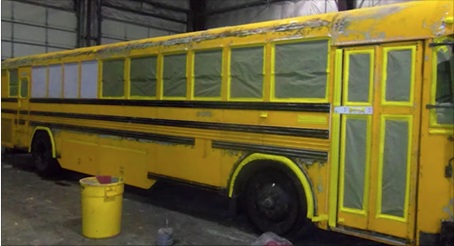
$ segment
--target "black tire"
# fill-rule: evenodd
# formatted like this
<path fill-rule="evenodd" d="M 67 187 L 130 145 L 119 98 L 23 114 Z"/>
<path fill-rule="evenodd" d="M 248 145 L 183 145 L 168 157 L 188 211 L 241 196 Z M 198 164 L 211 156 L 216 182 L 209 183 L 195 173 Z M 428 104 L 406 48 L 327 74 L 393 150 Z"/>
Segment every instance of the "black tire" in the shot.
<path fill-rule="evenodd" d="M 32 144 L 32 155 L 34 163 L 34 169 L 36 173 L 43 177 L 53 177 L 57 175 L 61 171 L 61 167 L 56 159 L 52 157 L 52 146 L 48 134 L 44 132 L 37 132 L 34 137 Z"/>
<path fill-rule="evenodd" d="M 279 235 L 291 237 L 295 235 L 296 232 L 300 232 L 306 222 L 306 207 L 304 199 L 298 191 L 295 185 L 295 181 L 282 171 L 274 169 L 262 171 L 255 174 L 247 184 L 244 199 L 248 216 L 252 223 L 262 232 L 270 231 Z"/>

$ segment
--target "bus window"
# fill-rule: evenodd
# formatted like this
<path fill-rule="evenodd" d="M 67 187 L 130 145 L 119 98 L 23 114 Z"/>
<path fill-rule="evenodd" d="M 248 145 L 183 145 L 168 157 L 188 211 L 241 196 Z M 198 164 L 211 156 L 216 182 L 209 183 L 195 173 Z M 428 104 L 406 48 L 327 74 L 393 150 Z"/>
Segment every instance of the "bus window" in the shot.
<path fill-rule="evenodd" d="M 130 69 L 130 96 L 147 97 L 156 97 L 157 79 L 157 57 L 155 56 L 147 57 L 131 58 Z"/>
<path fill-rule="evenodd" d="M 49 66 L 49 79 L 48 92 L 47 96 L 50 98 L 59 98 L 61 97 L 62 85 L 62 67 L 59 63 L 58 65 L 55 65 Z"/>
<path fill-rule="evenodd" d="M 31 96 L 34 98 L 42 98 L 46 97 L 47 93 L 47 67 L 45 66 L 42 66 L 38 67 L 32 67 L 32 81 Z"/>
<path fill-rule="evenodd" d="M 124 63 L 125 63 L 124 59 L 118 59 L 116 60 L 109 60 L 103 61 L 102 74 L 102 97 L 124 97 Z"/>
<path fill-rule="evenodd" d="M 77 98 L 79 93 L 79 84 L 78 86 L 79 80 L 79 63 L 68 63 L 64 65 L 64 90 L 63 97 L 66 98 Z"/>
<path fill-rule="evenodd" d="M 20 84 L 21 88 L 20 92 L 20 96 L 24 98 L 24 97 L 28 97 L 28 82 L 29 82 L 28 78 L 21 78 Z"/>
<path fill-rule="evenodd" d="M 230 98 L 235 99 L 245 99 L 250 98 L 255 99 L 259 99 L 263 98 L 263 90 L 264 68 L 263 64 L 264 50 L 263 45 L 258 47 L 254 47 L 232 48 L 231 52 L 230 65 Z"/>
<path fill-rule="evenodd" d="M 163 97 L 186 98 L 186 88 L 187 90 L 186 83 L 187 85 L 186 78 L 186 53 L 182 54 L 165 55 L 163 59 L 164 59 L 163 64 Z"/>
<path fill-rule="evenodd" d="M 14 97 L 18 96 L 18 76 L 18 70 L 16 69 L 13 69 L 9 70 L 9 96 Z"/>
<path fill-rule="evenodd" d="M 385 54 L 385 59 L 384 64 L 386 71 L 386 80 L 383 86 L 385 86 L 385 99 L 384 104 L 389 103 L 404 102 L 412 102 L 411 87 L 413 78 L 411 77 L 414 73 L 414 69 L 412 66 L 414 58 L 413 52 L 413 48 L 402 47 L 398 48 L 384 48 Z"/>
<path fill-rule="evenodd" d="M 294 43 L 283 43 L 275 45 L 274 76 L 274 97 L 278 99 L 293 98 L 326 98 L 328 53 L 328 40 L 317 40 L 315 41 L 310 41 Z"/>
<path fill-rule="evenodd" d="M 215 98 L 220 98 L 221 94 L 222 76 L 222 51 L 220 48 L 219 50 L 201 51 L 196 51 L 194 61 L 194 97 Z"/>
<path fill-rule="evenodd" d="M 443 125 L 450 124 L 454 124 L 454 67 L 453 49 L 452 45 L 444 45 L 436 48 L 436 83 L 435 100 L 435 104 L 443 107 L 438 107 L 435 109 L 436 115 L 436 123 Z"/>
<path fill-rule="evenodd" d="M 98 62 L 96 61 L 85 61 L 81 63 L 81 72 L 80 97 L 83 98 L 97 98 L 98 92 Z"/>

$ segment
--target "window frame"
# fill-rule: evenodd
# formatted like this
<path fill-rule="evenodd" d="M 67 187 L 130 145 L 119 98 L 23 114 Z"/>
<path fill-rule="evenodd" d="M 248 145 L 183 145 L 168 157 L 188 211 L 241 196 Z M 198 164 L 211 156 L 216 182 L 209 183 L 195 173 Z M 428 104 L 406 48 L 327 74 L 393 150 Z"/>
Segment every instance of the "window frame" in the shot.
<path fill-rule="evenodd" d="M 227 62 L 225 58 L 225 57 L 227 50 L 225 47 L 221 46 L 220 47 L 200 48 L 191 50 L 192 54 L 191 61 L 192 67 L 191 65 L 190 89 L 191 93 L 190 97 L 192 100 L 203 101 L 222 101 L 224 92 L 224 85 L 226 82 L 225 73 L 224 69 Z M 219 97 L 204 97 L 196 96 L 195 93 L 195 63 L 196 53 L 199 52 L 209 52 L 212 51 L 221 51 L 221 65 L 220 72 L 221 70 L 220 79 L 220 93 Z"/>
<path fill-rule="evenodd" d="M 276 39 L 271 41 L 271 54 L 270 61 L 271 65 L 270 72 L 270 101 L 275 102 L 283 102 L 320 103 L 325 103 L 329 102 L 329 98 L 331 74 L 331 55 L 332 51 L 330 50 L 331 46 L 331 39 L 327 37 L 321 38 L 306 38 L 280 39 Z M 325 94 L 325 98 L 277 98 L 275 94 L 275 63 L 276 45 L 287 44 L 301 43 L 308 42 L 312 42 L 315 41 L 327 41 L 327 47 L 326 71 Z"/>
<path fill-rule="evenodd" d="M 160 64 L 160 55 L 157 53 L 149 53 L 145 54 L 135 55 L 127 57 L 129 60 L 128 64 L 126 68 L 127 72 L 127 80 L 125 81 L 127 84 L 127 98 L 131 99 L 146 100 L 154 99 L 154 100 L 158 99 L 159 91 L 160 76 L 159 72 Z M 153 96 L 143 96 L 131 95 L 131 68 L 132 60 L 135 59 L 148 58 L 152 58 L 150 57 L 155 57 L 156 59 L 155 77 L 156 81 L 156 86 L 155 95 Z"/>
<path fill-rule="evenodd" d="M 187 50 L 182 51 L 180 49 L 179 51 L 165 52 L 160 54 L 158 62 L 162 65 L 158 65 L 159 71 L 159 86 L 157 85 L 159 95 L 158 93 L 157 95 L 158 97 L 163 100 L 190 100 L 190 96 L 188 96 L 188 89 L 192 87 L 191 86 L 188 82 L 190 74 L 189 73 L 190 63 L 188 62 L 190 58 L 191 52 Z M 164 93 L 164 86 L 165 80 L 164 82 L 165 57 L 167 56 L 180 55 L 181 55 L 184 54 L 186 59 L 185 65 L 186 89 L 185 95 L 184 97 L 178 96 L 165 96 Z"/>
<path fill-rule="evenodd" d="M 266 97 L 265 92 L 266 94 L 267 79 L 266 54 L 268 45 L 265 41 L 264 43 L 242 44 L 232 45 L 226 48 L 227 56 L 227 70 L 226 74 L 227 78 L 226 77 L 227 83 L 227 101 L 232 101 L 255 102 L 262 102 L 266 101 Z M 231 65 L 232 51 L 233 49 L 252 48 L 256 48 L 261 46 L 263 51 L 262 62 L 262 73 L 263 77 L 262 84 L 262 96 L 259 98 L 244 97 L 238 98 L 231 98 Z"/>
<path fill-rule="evenodd" d="M 98 61 L 98 97 L 101 99 L 126 99 L 127 97 L 127 92 L 129 91 L 127 78 L 128 79 L 129 79 L 129 75 L 128 74 L 129 70 L 125 69 L 128 67 L 128 57 L 108 57 L 110 58 L 95 60 Z M 123 62 L 123 95 L 121 96 L 104 96 L 104 85 L 103 81 L 104 77 L 104 64 L 107 60 L 107 62 L 112 61 L 118 61 L 120 60 L 124 61 Z"/>

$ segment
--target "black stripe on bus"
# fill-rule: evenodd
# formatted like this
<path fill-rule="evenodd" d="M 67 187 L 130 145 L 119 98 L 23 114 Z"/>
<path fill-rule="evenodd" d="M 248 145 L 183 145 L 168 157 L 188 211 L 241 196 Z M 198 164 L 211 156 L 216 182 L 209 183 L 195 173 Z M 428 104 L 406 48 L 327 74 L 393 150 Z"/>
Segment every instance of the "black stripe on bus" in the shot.
<path fill-rule="evenodd" d="M 199 188 L 205 189 L 211 191 L 223 192 L 225 189 L 220 187 L 209 185 L 202 183 L 191 181 L 186 180 L 168 176 L 166 175 L 157 174 L 152 172 L 147 172 L 147 177 L 148 179 L 152 179 L 157 181 L 161 181 L 183 185 L 196 186 Z"/>
<path fill-rule="evenodd" d="M 251 152 L 251 151 L 277 155 L 282 155 L 290 157 L 303 158 L 308 158 L 320 160 L 327 160 L 328 154 L 327 152 L 310 150 L 304 149 L 299 149 L 284 147 L 271 146 L 263 145 L 249 144 L 234 142 L 218 141 L 214 140 L 216 141 L 212 141 L 212 148 L 224 149 L 244 151 Z"/>
<path fill-rule="evenodd" d="M 65 113 L 56 112 L 34 111 L 30 111 L 30 115 L 57 117 L 94 120 L 110 121 L 128 123 L 144 124 L 166 126 L 192 128 L 231 131 L 257 133 L 272 134 L 290 136 L 309 137 L 314 138 L 329 139 L 329 131 L 327 130 L 286 127 L 269 126 L 247 125 L 237 124 L 204 122 L 180 120 L 174 120 L 150 118 L 134 117 L 99 115 L 87 114 Z"/>
<path fill-rule="evenodd" d="M 16 102 L 19 100 L 16 98 L 1 98 L 1 102 Z"/>
<path fill-rule="evenodd" d="M 97 105 L 110 105 L 133 106 L 169 107 L 186 108 L 217 109 L 228 109 L 251 110 L 261 110 L 284 111 L 311 112 L 322 112 L 326 113 L 330 112 L 330 103 L 295 103 L 273 102 L 224 102 L 202 101 L 185 101 L 163 100 L 135 100 L 113 99 L 63 99 L 41 98 L 32 98 L 29 102 L 36 103 L 72 104 Z"/>
<path fill-rule="evenodd" d="M 17 114 L 17 110 L 9 109 L 1 109 L 1 113 L 16 114 Z"/>
<path fill-rule="evenodd" d="M 51 128 L 55 128 L 64 129 L 83 132 L 89 133 L 102 134 L 116 136 L 120 137 L 140 139 L 153 141 L 166 142 L 178 144 L 191 145 L 191 146 L 195 145 L 195 138 L 174 136 L 160 134 L 139 132 L 133 131 L 118 130 L 110 129 L 103 129 L 91 127 L 81 126 L 77 126 L 65 124 L 49 123 L 35 121 L 31 121 L 30 124 L 34 126 L 45 126 Z"/>

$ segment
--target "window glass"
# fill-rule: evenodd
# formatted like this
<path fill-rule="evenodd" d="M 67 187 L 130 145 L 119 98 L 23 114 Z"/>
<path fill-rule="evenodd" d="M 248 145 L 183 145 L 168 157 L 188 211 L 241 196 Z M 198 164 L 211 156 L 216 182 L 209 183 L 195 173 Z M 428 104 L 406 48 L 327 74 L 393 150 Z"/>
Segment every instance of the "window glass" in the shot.
<path fill-rule="evenodd" d="M 9 96 L 18 96 L 18 83 L 19 85 L 18 76 L 18 70 L 16 69 L 12 69 L 10 70 L 9 71 Z"/>
<path fill-rule="evenodd" d="M 163 97 L 186 97 L 186 54 L 177 54 L 175 55 L 168 55 L 164 56 L 163 79 Z"/>
<path fill-rule="evenodd" d="M 64 92 L 63 97 L 66 98 L 77 98 L 78 96 L 79 84 L 78 86 L 79 80 L 79 64 L 77 63 L 67 63 L 69 64 L 64 64 Z"/>
<path fill-rule="evenodd" d="M 83 98 L 97 98 L 98 92 L 98 62 L 96 61 L 85 61 L 81 63 L 81 76 L 80 93 L 80 97 Z"/>
<path fill-rule="evenodd" d="M 48 97 L 51 98 L 59 98 L 61 97 L 62 85 L 62 67 L 59 63 L 59 65 L 55 65 L 49 66 L 49 78 L 48 93 Z"/>
<path fill-rule="evenodd" d="M 47 67 L 45 66 L 42 66 L 38 67 L 32 67 L 32 73 L 31 71 L 32 76 L 31 95 L 34 98 L 42 98 L 46 97 L 47 93 Z"/>
<path fill-rule="evenodd" d="M 412 63 L 413 62 L 412 55 L 412 49 L 401 49 L 399 50 L 391 50 L 386 53 L 387 58 L 386 71 L 386 96 L 385 94 L 386 101 L 401 102 L 410 102 L 411 83 Z"/>
<path fill-rule="evenodd" d="M 156 96 L 157 74 L 157 56 L 150 57 L 132 58 L 130 68 L 130 96 L 140 96 L 151 97 Z"/>
<path fill-rule="evenodd" d="M 21 86 L 20 95 L 22 97 L 28 97 L 28 78 L 21 78 L 20 82 Z"/>
<path fill-rule="evenodd" d="M 275 69 L 274 73 L 275 87 L 275 97 L 280 99 L 285 98 L 326 98 L 327 74 L 328 40 L 320 40 L 318 41 L 310 41 L 294 43 L 276 44 L 275 49 Z"/>
<path fill-rule="evenodd" d="M 230 68 L 230 98 L 263 98 L 263 80 L 264 76 L 263 71 L 263 64 L 264 50 L 263 45 L 259 47 L 235 48 L 231 49 Z"/>
<path fill-rule="evenodd" d="M 454 124 L 454 63 L 453 48 L 449 45 L 441 46 L 436 48 L 436 88 L 435 102 L 437 106 L 442 106 L 435 109 L 437 122 L 439 124 Z"/>
<path fill-rule="evenodd" d="M 369 102 L 370 77 L 371 69 L 371 53 L 354 53 L 349 55 L 348 66 L 348 95 L 347 102 Z"/>
<path fill-rule="evenodd" d="M 102 73 L 102 97 L 124 97 L 124 63 L 125 63 L 124 59 L 119 59 L 117 60 L 111 60 L 103 61 L 102 66 L 103 64 Z"/>
<path fill-rule="evenodd" d="M 221 97 L 222 73 L 222 49 L 218 50 L 204 51 L 199 51 L 195 52 L 194 65 L 194 97 Z"/>

